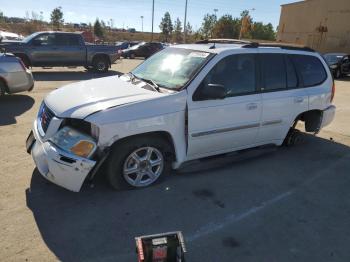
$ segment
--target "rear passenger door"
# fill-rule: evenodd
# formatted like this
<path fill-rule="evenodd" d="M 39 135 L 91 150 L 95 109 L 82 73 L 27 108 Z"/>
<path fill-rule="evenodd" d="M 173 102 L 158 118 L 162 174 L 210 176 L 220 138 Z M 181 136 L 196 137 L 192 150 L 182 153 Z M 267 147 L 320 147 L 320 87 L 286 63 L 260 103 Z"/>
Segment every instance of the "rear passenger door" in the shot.
<path fill-rule="evenodd" d="M 257 142 L 263 144 L 267 143 L 280 144 L 283 140 L 288 132 L 296 117 L 301 113 L 308 110 L 308 95 L 302 87 L 302 83 L 299 79 L 297 71 L 290 56 L 282 53 L 260 53 L 259 57 L 261 73 L 262 110 L 261 126 L 259 132 Z"/>
<path fill-rule="evenodd" d="M 57 33 L 55 38 L 55 42 L 57 62 L 61 65 L 69 65 L 74 66 L 85 65 L 86 59 L 86 49 L 84 43 L 81 42 L 81 36 L 74 34 L 65 34 Z"/>

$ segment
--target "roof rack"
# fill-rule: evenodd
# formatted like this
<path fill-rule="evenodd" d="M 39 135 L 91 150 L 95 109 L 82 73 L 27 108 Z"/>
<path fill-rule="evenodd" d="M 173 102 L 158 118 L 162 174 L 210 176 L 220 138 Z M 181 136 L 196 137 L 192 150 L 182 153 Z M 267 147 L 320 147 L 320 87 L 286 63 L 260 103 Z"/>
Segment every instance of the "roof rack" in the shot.
<path fill-rule="evenodd" d="M 298 46 L 286 44 L 270 43 L 266 43 L 250 42 L 252 43 L 242 46 L 244 48 L 249 48 L 268 47 L 274 47 L 289 50 L 305 51 L 310 52 L 316 52 L 315 50 L 306 46 Z"/>
<path fill-rule="evenodd" d="M 201 40 L 194 43 L 199 44 L 207 44 L 211 43 L 216 44 L 244 44 L 249 45 L 247 44 L 251 44 L 254 42 L 247 41 L 236 39 L 204 39 L 206 40 Z"/>

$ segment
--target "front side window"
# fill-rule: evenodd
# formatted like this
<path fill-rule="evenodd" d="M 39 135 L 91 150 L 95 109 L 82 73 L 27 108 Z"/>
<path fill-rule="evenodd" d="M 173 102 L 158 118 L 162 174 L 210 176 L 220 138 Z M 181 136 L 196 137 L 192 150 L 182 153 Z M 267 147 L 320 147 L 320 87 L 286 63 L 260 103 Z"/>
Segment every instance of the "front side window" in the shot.
<path fill-rule="evenodd" d="M 299 73 L 302 77 L 304 87 L 306 87 L 318 85 L 325 81 L 327 77 L 327 75 L 322 63 L 321 62 L 318 58 L 314 56 L 302 55 L 291 55 L 291 57 Z"/>
<path fill-rule="evenodd" d="M 42 34 L 36 37 L 32 40 L 34 45 L 44 46 L 48 46 L 56 44 L 55 43 L 55 38 L 54 34 Z"/>
<path fill-rule="evenodd" d="M 216 88 L 219 86 L 224 88 L 226 93 L 226 97 L 248 94 L 256 92 L 256 81 L 255 72 L 256 68 L 255 63 L 255 54 L 240 54 L 238 55 L 232 55 L 224 58 L 216 64 L 213 68 L 208 74 L 200 85 L 199 89 L 206 88 Z"/>
<path fill-rule="evenodd" d="M 177 90 L 183 87 L 198 71 L 207 60 L 211 57 L 210 53 L 179 48 L 168 48 L 159 52 L 152 56 L 131 72 L 137 77 L 146 80 L 151 80 L 157 84 L 158 86 L 170 89 Z"/>

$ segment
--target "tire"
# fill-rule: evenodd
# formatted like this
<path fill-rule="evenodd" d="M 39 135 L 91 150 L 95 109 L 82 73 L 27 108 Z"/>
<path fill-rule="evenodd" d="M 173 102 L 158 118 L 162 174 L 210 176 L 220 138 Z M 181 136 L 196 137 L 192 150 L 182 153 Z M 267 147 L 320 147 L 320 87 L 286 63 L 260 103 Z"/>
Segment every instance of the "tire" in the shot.
<path fill-rule="evenodd" d="M 171 147 L 168 142 L 164 139 L 153 136 L 145 136 L 141 137 L 132 138 L 115 146 L 107 162 L 107 178 L 111 187 L 117 190 L 141 188 L 146 187 L 158 182 L 168 174 L 170 173 L 171 167 L 171 157 L 169 157 L 172 153 Z M 146 157 L 148 152 L 151 157 Z"/>
<path fill-rule="evenodd" d="M 5 95 L 6 93 L 6 87 L 3 81 L 0 80 L 0 97 Z"/>
<path fill-rule="evenodd" d="M 108 71 L 109 67 L 109 63 L 108 59 L 102 56 L 94 58 L 93 63 L 93 67 L 96 72 L 100 73 L 104 73 Z"/>
<path fill-rule="evenodd" d="M 302 139 L 301 138 L 301 132 L 299 130 L 292 128 L 291 128 L 288 133 L 283 143 L 284 146 L 289 147 L 291 147 L 300 144 Z"/>
<path fill-rule="evenodd" d="M 341 78 L 342 75 L 340 69 L 337 69 L 334 75 L 335 78 L 337 79 Z"/>

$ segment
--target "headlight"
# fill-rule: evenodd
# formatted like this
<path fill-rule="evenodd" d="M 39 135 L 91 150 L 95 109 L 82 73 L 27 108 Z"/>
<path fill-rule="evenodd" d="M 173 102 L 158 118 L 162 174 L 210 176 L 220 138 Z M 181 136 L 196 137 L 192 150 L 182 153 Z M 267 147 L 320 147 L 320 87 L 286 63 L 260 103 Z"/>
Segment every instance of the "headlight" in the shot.
<path fill-rule="evenodd" d="M 331 69 L 335 69 L 339 66 L 335 65 L 331 65 L 330 67 Z"/>
<path fill-rule="evenodd" d="M 95 141 L 91 137 L 80 132 L 72 128 L 66 126 L 59 130 L 50 140 L 53 143 L 65 151 L 70 152 L 78 156 L 86 158 L 90 157 L 95 151 L 97 147 Z"/>

